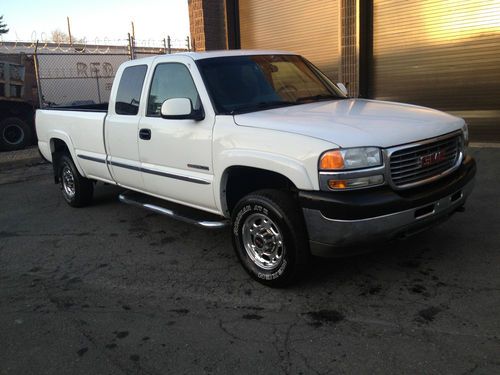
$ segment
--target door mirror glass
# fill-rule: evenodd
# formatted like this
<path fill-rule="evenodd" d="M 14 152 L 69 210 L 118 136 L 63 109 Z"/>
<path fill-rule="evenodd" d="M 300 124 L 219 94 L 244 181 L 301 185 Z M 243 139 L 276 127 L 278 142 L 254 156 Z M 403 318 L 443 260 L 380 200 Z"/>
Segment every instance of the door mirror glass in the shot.
<path fill-rule="evenodd" d="M 192 111 L 192 104 L 190 99 L 186 98 L 173 98 L 165 100 L 162 104 L 161 109 L 161 115 L 166 118 L 174 116 L 175 117 L 181 116 L 185 117 L 190 115 Z"/>
<path fill-rule="evenodd" d="M 346 87 L 343 83 L 336 83 L 337 87 L 341 90 L 344 95 L 348 96 L 348 91 Z"/>
<path fill-rule="evenodd" d="M 188 98 L 171 98 L 164 101 L 161 107 L 161 117 L 168 119 L 191 119 L 199 121 L 204 118 L 203 114 L 201 110 L 195 111 L 192 104 L 191 100 Z"/>

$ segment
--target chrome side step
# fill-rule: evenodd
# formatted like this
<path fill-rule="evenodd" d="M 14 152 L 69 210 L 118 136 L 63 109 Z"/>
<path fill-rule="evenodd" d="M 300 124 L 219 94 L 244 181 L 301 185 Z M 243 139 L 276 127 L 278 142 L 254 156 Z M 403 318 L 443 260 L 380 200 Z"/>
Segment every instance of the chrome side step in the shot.
<path fill-rule="evenodd" d="M 119 200 L 124 203 L 140 207 L 162 215 L 204 228 L 217 229 L 226 227 L 230 224 L 229 220 L 221 216 L 203 211 L 178 204 L 139 193 L 130 191 L 127 191 L 119 195 Z"/>

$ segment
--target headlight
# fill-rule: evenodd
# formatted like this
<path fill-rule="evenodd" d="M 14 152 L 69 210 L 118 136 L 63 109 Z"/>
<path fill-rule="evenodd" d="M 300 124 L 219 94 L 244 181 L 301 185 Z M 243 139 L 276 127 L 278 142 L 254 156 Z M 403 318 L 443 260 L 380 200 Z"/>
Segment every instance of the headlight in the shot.
<path fill-rule="evenodd" d="M 319 165 L 319 169 L 323 171 L 332 170 L 345 170 L 367 168 L 378 166 L 382 164 L 381 152 L 379 148 L 373 147 L 368 147 L 364 148 L 358 148 L 342 149 L 327 151 L 321 155 Z"/>
<path fill-rule="evenodd" d="M 462 134 L 463 132 L 465 146 L 467 146 L 469 142 L 469 134 L 467 122 L 466 124 L 464 121 L 464 125 L 462 127 Z"/>

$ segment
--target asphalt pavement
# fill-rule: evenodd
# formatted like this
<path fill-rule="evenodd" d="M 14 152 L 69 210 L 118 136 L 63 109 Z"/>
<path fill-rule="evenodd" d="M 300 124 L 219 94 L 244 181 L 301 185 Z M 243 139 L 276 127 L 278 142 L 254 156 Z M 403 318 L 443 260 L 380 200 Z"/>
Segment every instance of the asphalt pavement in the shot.
<path fill-rule="evenodd" d="M 25 166 L 32 166 L 38 164 L 44 163 L 44 160 L 42 158 L 37 146 L 32 146 L 22 150 L 10 151 L 0 151 L 0 170 L 9 169 Z"/>
<path fill-rule="evenodd" d="M 475 191 L 468 201 L 465 212 L 457 214 L 441 226 L 405 241 L 379 245 L 374 253 L 338 260 L 316 260 L 309 277 L 298 285 L 285 289 L 270 289 L 255 282 L 243 271 L 233 252 L 228 230 L 208 231 L 119 203 L 117 198 L 120 188 L 98 184 L 93 206 L 80 209 L 70 208 L 63 200 L 58 186 L 54 185 L 49 164 L 0 171 L 0 374 L 282 374 L 487 374 L 500 373 L 500 149 L 474 149 L 479 167 Z"/>

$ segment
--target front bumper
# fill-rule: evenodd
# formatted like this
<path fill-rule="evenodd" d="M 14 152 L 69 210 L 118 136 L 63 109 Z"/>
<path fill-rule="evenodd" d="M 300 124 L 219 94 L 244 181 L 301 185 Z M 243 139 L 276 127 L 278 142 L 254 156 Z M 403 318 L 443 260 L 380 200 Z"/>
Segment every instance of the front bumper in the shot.
<path fill-rule="evenodd" d="M 410 190 L 397 192 L 387 187 L 345 192 L 318 192 L 300 191 L 299 196 L 309 236 L 311 254 L 319 256 L 342 256 L 360 252 L 353 249 L 353 245 L 361 249 L 363 244 L 409 236 L 435 225 L 447 219 L 464 205 L 473 188 L 476 169 L 475 161 L 468 156 L 457 171 L 434 183 Z"/>

